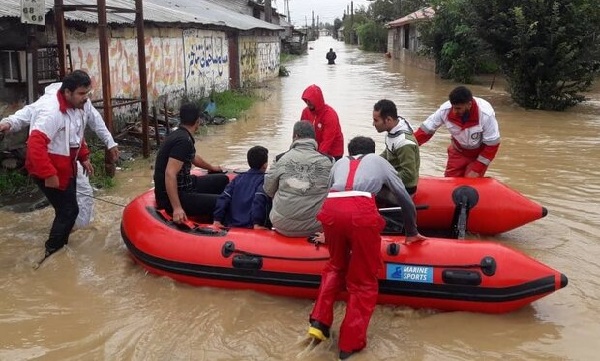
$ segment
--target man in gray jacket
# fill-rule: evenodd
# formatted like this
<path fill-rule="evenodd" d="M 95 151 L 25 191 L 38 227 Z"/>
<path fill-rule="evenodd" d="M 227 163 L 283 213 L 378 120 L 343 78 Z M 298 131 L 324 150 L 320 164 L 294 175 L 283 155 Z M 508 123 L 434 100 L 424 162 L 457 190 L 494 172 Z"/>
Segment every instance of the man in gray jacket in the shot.
<path fill-rule="evenodd" d="M 318 152 L 314 129 L 311 123 L 300 121 L 294 124 L 293 133 L 293 142 L 289 150 L 276 158 L 270 169 L 265 176 L 264 189 L 267 195 L 273 198 L 273 205 L 270 214 L 270 219 L 276 231 L 286 236 L 293 237 L 303 237 L 312 235 L 322 230 L 321 224 L 317 221 L 316 216 L 322 205 L 328 193 L 329 174 L 335 159 Z"/>

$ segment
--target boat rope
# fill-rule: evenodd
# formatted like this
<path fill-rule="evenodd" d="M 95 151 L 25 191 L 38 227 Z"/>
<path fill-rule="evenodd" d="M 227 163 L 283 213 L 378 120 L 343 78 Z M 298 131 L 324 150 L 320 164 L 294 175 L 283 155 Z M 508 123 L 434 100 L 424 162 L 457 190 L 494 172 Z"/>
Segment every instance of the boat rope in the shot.
<path fill-rule="evenodd" d="M 309 262 L 314 261 L 324 261 L 329 259 L 329 257 L 290 257 L 260 254 L 237 249 L 236 250 L 234 242 L 228 241 L 223 244 L 222 250 L 222 254 L 226 259 L 232 254 L 239 254 L 252 257 L 259 257 L 267 259 L 285 260 L 298 261 L 305 261 Z"/>
<path fill-rule="evenodd" d="M 87 194 L 80 191 L 77 191 L 78 194 L 81 195 L 95 199 L 103 202 L 117 206 L 124 207 L 122 208 L 126 207 L 125 205 L 107 200 L 102 198 Z"/>
<path fill-rule="evenodd" d="M 234 250 L 233 253 L 242 254 L 242 255 L 259 257 L 269 259 L 283 260 L 304 261 L 322 261 L 327 260 L 330 258 L 328 257 L 291 257 L 277 256 L 257 254 L 256 253 L 248 252 L 241 250 Z"/>
<path fill-rule="evenodd" d="M 462 265 L 458 264 L 452 265 L 448 265 L 440 264 L 442 265 L 434 264 L 420 264 L 416 265 L 415 263 L 415 266 L 427 267 L 436 268 L 479 268 L 486 267 L 479 264 L 470 264 Z"/>

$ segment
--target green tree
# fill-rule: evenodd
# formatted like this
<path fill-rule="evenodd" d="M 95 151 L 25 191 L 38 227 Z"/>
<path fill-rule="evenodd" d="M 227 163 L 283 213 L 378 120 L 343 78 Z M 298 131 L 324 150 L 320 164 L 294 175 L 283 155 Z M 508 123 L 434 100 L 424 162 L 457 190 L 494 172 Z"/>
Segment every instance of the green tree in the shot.
<path fill-rule="evenodd" d="M 422 42 L 426 48 L 425 53 L 433 56 L 436 61 L 436 70 L 442 78 L 449 78 L 462 83 L 471 83 L 475 74 L 494 71 L 495 67 L 490 51 L 478 36 L 476 29 L 472 26 L 471 19 L 474 16 L 470 0 L 434 0 L 435 15 L 432 21 L 422 23 L 419 27 Z"/>
<path fill-rule="evenodd" d="M 336 39 L 338 39 L 338 31 L 343 25 L 343 21 L 338 18 L 334 19 L 333 32 L 332 36 Z"/>
<path fill-rule="evenodd" d="M 599 71 L 600 61 L 600 12 L 597 0 L 472 0 L 470 3 L 473 10 L 473 22 L 479 36 L 491 46 L 508 81 L 512 98 L 520 105 L 527 108 L 554 110 L 563 110 L 584 100 L 583 92 L 589 88 Z"/>
<path fill-rule="evenodd" d="M 353 15 L 348 15 L 344 16 L 343 22 L 344 30 L 344 39 L 345 43 L 356 44 L 358 39 L 357 36 L 357 30 L 360 25 L 368 21 L 369 17 L 366 9 L 362 6 L 360 6 L 355 10 Z"/>
<path fill-rule="evenodd" d="M 385 52 L 387 45 L 387 30 L 381 24 L 376 22 L 372 20 L 368 20 L 357 27 L 357 33 L 359 37 L 362 49 L 367 51 L 378 52 Z"/>
<path fill-rule="evenodd" d="M 424 7 L 428 6 L 429 1 L 425 0 L 374 0 L 369 6 L 369 13 L 372 20 L 382 23 L 386 23 L 400 18 Z"/>

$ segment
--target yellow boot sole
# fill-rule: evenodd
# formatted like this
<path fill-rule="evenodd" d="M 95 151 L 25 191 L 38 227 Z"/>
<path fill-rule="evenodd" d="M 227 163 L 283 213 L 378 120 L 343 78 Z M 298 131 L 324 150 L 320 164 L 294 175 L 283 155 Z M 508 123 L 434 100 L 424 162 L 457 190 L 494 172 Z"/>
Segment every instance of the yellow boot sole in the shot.
<path fill-rule="evenodd" d="M 327 338 L 320 329 L 311 326 L 308 330 L 308 336 L 318 340 L 321 341 L 325 341 Z"/>

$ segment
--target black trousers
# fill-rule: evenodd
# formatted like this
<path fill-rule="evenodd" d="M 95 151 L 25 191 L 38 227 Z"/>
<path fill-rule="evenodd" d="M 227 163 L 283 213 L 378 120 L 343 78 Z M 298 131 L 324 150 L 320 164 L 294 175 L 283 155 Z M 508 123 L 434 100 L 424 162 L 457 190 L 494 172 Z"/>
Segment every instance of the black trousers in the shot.
<path fill-rule="evenodd" d="M 37 178 L 35 180 L 38 186 L 54 209 L 55 215 L 50 231 L 49 236 L 45 244 L 46 250 L 51 253 L 61 248 L 68 243 L 68 238 L 74 226 L 79 211 L 76 194 L 76 182 L 75 177 L 71 179 L 68 186 L 64 191 L 56 188 L 49 188 L 45 186 L 45 181 Z"/>
<path fill-rule="evenodd" d="M 224 174 L 210 174 L 202 176 L 193 176 L 193 191 L 178 191 L 179 198 L 183 209 L 188 216 L 202 216 L 208 223 L 213 221 L 213 214 L 218 197 L 222 193 L 229 182 L 228 176 Z M 161 200 L 157 199 L 158 207 L 166 209 L 171 214 L 173 210 L 166 194 L 164 194 Z"/>

